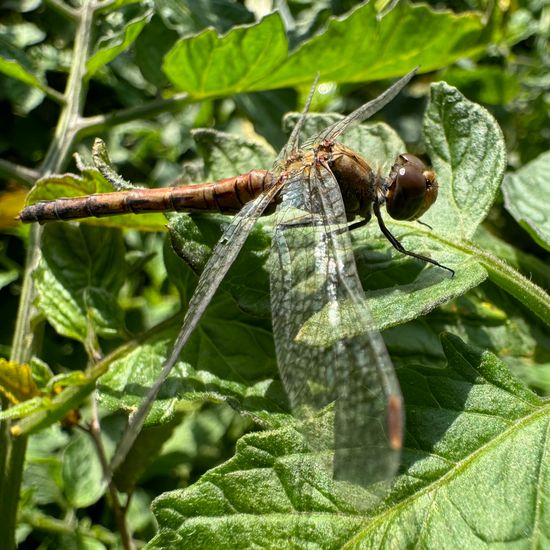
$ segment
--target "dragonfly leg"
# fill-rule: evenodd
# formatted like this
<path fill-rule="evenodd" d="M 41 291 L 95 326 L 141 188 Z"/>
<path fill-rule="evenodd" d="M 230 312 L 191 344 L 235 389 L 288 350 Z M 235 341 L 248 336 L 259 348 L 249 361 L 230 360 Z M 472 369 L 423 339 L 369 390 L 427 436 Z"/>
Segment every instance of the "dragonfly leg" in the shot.
<path fill-rule="evenodd" d="M 358 229 L 365 226 L 369 223 L 370 219 L 368 218 L 364 218 L 360 220 L 360 221 L 352 223 L 348 226 L 348 230 L 351 231 Z"/>
<path fill-rule="evenodd" d="M 414 220 L 421 225 L 426 227 L 431 230 L 433 229 L 430 225 L 420 220 Z"/>
<path fill-rule="evenodd" d="M 432 264 L 437 266 L 450 272 L 452 278 L 455 274 L 455 270 L 443 265 L 429 257 L 406 250 L 403 246 L 389 230 L 385 225 L 381 214 L 379 205 L 375 202 L 373 205 L 373 210 L 378 222 L 380 229 L 384 235 L 389 241 L 393 247 L 403 254 Z"/>

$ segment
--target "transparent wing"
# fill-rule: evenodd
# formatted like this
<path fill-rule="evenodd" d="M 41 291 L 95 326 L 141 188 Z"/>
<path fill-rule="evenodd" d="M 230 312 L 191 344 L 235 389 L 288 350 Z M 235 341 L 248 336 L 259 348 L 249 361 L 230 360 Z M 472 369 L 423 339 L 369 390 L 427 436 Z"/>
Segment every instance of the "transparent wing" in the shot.
<path fill-rule="evenodd" d="M 319 79 L 320 73 L 317 74 L 312 85 L 302 113 L 291 133 L 287 142 L 279 154 L 276 160 L 276 163 L 282 162 L 288 158 L 299 149 L 299 143 L 300 133 L 305 121 L 307 113 L 311 104 L 317 85 Z"/>
<path fill-rule="evenodd" d="M 343 132 L 367 119 L 384 107 L 387 104 L 403 89 L 416 73 L 418 66 L 396 82 L 389 88 L 376 98 L 360 107 L 342 119 L 329 126 L 321 132 L 308 140 L 304 145 L 305 148 L 308 144 L 317 143 L 324 140 L 334 141 Z"/>
<path fill-rule="evenodd" d="M 128 427 L 121 439 L 111 463 L 111 471 L 115 470 L 123 461 L 131 448 L 156 397 L 163 383 L 176 363 L 184 346 L 197 325 L 224 277 L 239 253 L 255 223 L 280 190 L 284 184 L 284 180 L 280 180 L 253 201 L 245 205 L 242 209 L 233 219 L 214 248 L 213 252 L 202 273 L 184 318 L 183 325 L 173 347 L 171 354 L 166 361 L 158 378 L 145 397 L 137 410 L 130 418 Z"/>
<path fill-rule="evenodd" d="M 401 395 L 392 366 L 379 333 L 372 330 L 372 324 L 356 269 L 342 198 L 338 184 L 329 168 L 315 163 L 309 171 L 293 174 L 287 183 L 281 203 L 278 208 L 271 255 L 271 285 L 273 326 L 278 363 L 282 379 L 293 409 L 303 421 L 304 431 L 312 452 L 332 460 L 334 477 L 366 486 L 394 475 L 398 465 L 402 426 Z"/>

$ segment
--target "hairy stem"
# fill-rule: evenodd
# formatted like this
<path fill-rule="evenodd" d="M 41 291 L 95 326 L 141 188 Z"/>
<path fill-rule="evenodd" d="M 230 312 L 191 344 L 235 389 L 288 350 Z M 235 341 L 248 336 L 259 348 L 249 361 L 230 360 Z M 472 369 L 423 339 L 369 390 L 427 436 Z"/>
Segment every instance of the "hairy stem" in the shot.
<path fill-rule="evenodd" d="M 45 175 L 62 169 L 65 165 L 75 140 L 77 130 L 75 122 L 80 119 L 86 93 L 86 82 L 85 78 L 86 64 L 90 51 L 94 12 L 97 4 L 96 0 L 87 0 L 78 13 L 78 23 L 73 55 L 73 59 L 65 92 L 63 105 L 52 143 L 40 170 L 40 175 Z M 39 260 L 40 254 L 41 227 L 36 225 L 31 229 L 27 255 L 26 269 L 23 281 L 21 297 L 12 348 L 11 359 L 20 363 L 29 363 L 34 351 L 35 336 L 32 325 L 34 292 L 32 278 L 32 274 Z M 26 436 L 15 439 L 8 438 L 8 447 L 4 449 L 6 466 L 2 474 L 0 505 L 0 515 L 2 521 L 3 543 L 7 549 L 15 548 L 15 534 L 17 510 L 27 441 Z M 0 429 L 5 431 L 8 426 L 2 425 Z"/>

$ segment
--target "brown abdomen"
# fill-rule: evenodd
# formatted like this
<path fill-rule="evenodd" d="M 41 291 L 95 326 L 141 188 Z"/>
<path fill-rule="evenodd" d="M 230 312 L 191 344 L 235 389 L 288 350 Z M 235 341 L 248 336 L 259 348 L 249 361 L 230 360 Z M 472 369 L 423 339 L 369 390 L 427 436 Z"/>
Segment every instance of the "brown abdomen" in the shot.
<path fill-rule="evenodd" d="M 51 201 L 41 201 L 24 209 L 18 218 L 25 223 L 36 222 L 42 223 L 54 220 L 63 220 L 106 216 L 129 213 L 136 213 L 174 211 L 193 211 L 235 213 L 239 211 L 245 203 L 255 198 L 270 185 L 272 180 L 270 172 L 263 170 L 254 170 L 245 174 L 212 183 L 180 186 L 167 188 L 141 189 L 119 192 L 94 194 L 80 197 L 58 199 Z"/>

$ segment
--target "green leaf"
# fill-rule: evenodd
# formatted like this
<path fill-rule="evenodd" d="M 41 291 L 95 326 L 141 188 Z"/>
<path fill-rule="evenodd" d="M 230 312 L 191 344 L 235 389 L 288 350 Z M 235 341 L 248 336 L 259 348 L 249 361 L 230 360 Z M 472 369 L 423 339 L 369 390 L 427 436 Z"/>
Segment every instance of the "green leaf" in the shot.
<path fill-rule="evenodd" d="M 403 2 L 396 3 L 394 8 L 381 17 L 376 11 L 374 3 L 370 2 L 358 7 L 345 16 L 329 19 L 327 30 L 300 45 L 268 80 L 271 87 L 295 86 L 297 82 L 308 85 L 313 79 L 317 70 L 321 70 L 321 80 L 340 82 L 359 82 L 400 76 L 418 65 L 422 72 L 436 69 L 483 50 L 485 46 L 481 14 L 470 12 L 457 15 L 449 11 L 434 10 L 426 5 Z M 419 32 L 419 29 L 429 29 L 429 32 Z"/>
<path fill-rule="evenodd" d="M 550 288 L 550 273 L 544 260 L 530 253 L 516 248 L 495 235 L 482 225 L 481 225 L 476 233 L 474 238 L 477 245 L 486 250 L 510 264 L 517 270 L 522 273 L 530 273 L 534 282 L 544 288 Z"/>
<path fill-rule="evenodd" d="M 437 214 L 434 207 L 422 219 L 439 233 L 455 241 L 459 239 L 467 240 L 471 238 L 491 207 L 506 168 L 506 151 L 501 129 L 490 113 L 478 105 L 469 101 L 456 89 L 442 82 L 432 84 L 430 103 L 426 112 L 424 123 L 424 129 L 427 151 L 431 159 L 440 185 L 440 190 L 437 205 L 439 212 L 444 211 L 445 215 Z"/>
<path fill-rule="evenodd" d="M 470 348 L 448 334 L 442 340 L 449 365 L 444 369 L 418 367 L 411 363 L 399 372 L 407 407 L 408 426 L 402 474 L 381 506 L 364 512 L 361 501 L 342 501 L 329 475 L 311 468 L 298 434 L 289 428 L 247 435 L 239 442 L 235 457 L 206 474 L 190 488 L 166 493 L 154 501 L 153 508 L 159 527 L 158 535 L 148 544 L 150 548 L 172 548 L 183 541 L 197 548 L 225 545 L 228 530 L 232 535 L 232 546 L 247 547 L 254 544 L 269 546 L 294 544 L 301 547 L 305 544 L 329 548 L 350 545 L 374 548 L 387 546 L 389 532 L 394 545 L 401 547 L 423 546 L 433 548 L 453 547 L 448 541 L 461 540 L 470 548 L 521 540 L 526 546 L 536 546 L 548 536 L 540 514 L 547 504 L 549 473 L 545 453 L 547 425 L 550 419 L 550 405 L 530 392 L 509 374 L 505 366 L 493 355 Z M 309 498 L 302 498 L 300 486 L 305 482 Z"/>
<path fill-rule="evenodd" d="M 165 75 L 162 71 L 162 64 L 164 56 L 173 45 L 178 38 L 178 33 L 171 29 L 166 27 L 159 16 L 154 15 L 150 21 L 145 27 L 136 40 L 135 47 L 135 60 L 141 72 L 146 79 L 158 87 L 164 87 L 167 83 L 167 79 Z"/>
<path fill-rule="evenodd" d="M 44 258 L 35 273 L 35 283 L 38 294 L 38 306 L 58 333 L 85 343 L 96 334 L 103 336 L 113 336 L 120 333 L 123 327 L 122 313 L 116 301 L 116 295 L 124 282 L 125 276 L 124 244 L 120 233 L 111 229 L 61 224 L 51 224 L 44 229 L 42 252 Z"/>
<path fill-rule="evenodd" d="M 113 186 L 94 168 L 83 168 L 81 176 L 70 173 L 58 175 L 47 176 L 38 180 L 33 188 L 27 196 L 26 205 L 30 205 L 42 200 L 54 200 L 60 198 L 78 197 L 98 193 L 108 193 L 114 191 Z M 80 220 L 88 225 L 92 225 L 105 227 L 134 228 L 143 231 L 165 231 L 166 219 L 163 214 L 151 213 L 137 216 L 133 214 L 119 215 L 100 218 L 87 218 Z"/>
<path fill-rule="evenodd" d="M 277 12 L 266 17 L 258 24 L 235 27 L 221 38 L 212 28 L 196 36 L 178 41 L 165 57 L 164 70 L 171 82 L 180 89 L 188 92 L 197 99 L 219 95 L 229 95 L 243 91 L 254 89 L 253 84 L 271 74 L 287 57 L 287 48 L 283 24 Z"/>
<path fill-rule="evenodd" d="M 288 43 L 279 13 L 271 14 L 256 24 L 234 28 L 224 36 L 217 35 L 214 30 L 208 30 L 198 35 L 180 40 L 165 57 L 164 71 L 174 85 L 197 99 L 255 90 L 262 90 L 310 84 L 320 69 L 322 80 L 341 82 L 358 82 L 399 76 L 419 64 L 422 71 L 430 71 L 481 50 L 485 46 L 480 15 L 473 13 L 455 15 L 450 12 L 436 11 L 424 5 L 414 5 L 404 2 L 398 4 L 380 19 L 373 3 L 362 5 L 344 17 L 330 19 L 326 31 L 306 41 L 287 57 Z M 428 33 L 417 33 L 418 28 L 431 29 Z"/>
<path fill-rule="evenodd" d="M 68 434 L 57 427 L 52 427 L 29 438 L 29 444 L 26 457 L 27 466 L 24 472 L 23 485 L 23 490 L 26 495 L 26 504 L 32 503 L 37 504 L 59 504 L 64 503 L 62 473 L 61 454 L 68 441 Z"/>
<path fill-rule="evenodd" d="M 105 179 L 111 184 L 116 191 L 125 191 L 137 188 L 118 174 L 112 165 L 106 146 L 105 142 L 99 138 L 95 138 L 92 150 L 92 157 L 94 165 Z"/>
<path fill-rule="evenodd" d="M 453 330 L 456 335 L 466 340 L 471 344 L 490 351 L 503 359 L 514 374 L 527 384 L 544 395 L 550 395 L 550 342 L 547 336 L 547 327 L 527 311 L 528 309 L 492 282 L 487 282 L 457 299 L 439 308 L 428 315 L 406 324 L 384 331 L 383 336 L 397 369 L 402 361 L 414 360 L 421 364 L 444 365 L 443 350 L 437 336 L 445 331 Z"/>
<path fill-rule="evenodd" d="M 0 272 L 0 289 L 6 287 L 14 281 L 19 277 L 19 273 L 17 269 L 11 269 Z"/>
<path fill-rule="evenodd" d="M 102 67 L 114 59 L 131 46 L 153 15 L 153 11 L 148 1 L 136 9 L 128 10 L 128 15 L 133 18 L 121 28 L 116 30 L 111 29 L 108 35 L 98 42 L 99 46 L 97 50 L 88 60 L 86 66 L 88 79 L 92 76 Z"/>
<path fill-rule="evenodd" d="M 197 146 L 198 151 L 204 159 L 207 180 L 217 180 L 248 172 L 253 169 L 270 168 L 276 156 L 275 151 L 264 143 L 255 142 L 239 136 L 209 129 L 196 129 L 191 132 Z"/>
<path fill-rule="evenodd" d="M 500 67 L 492 66 L 478 66 L 466 68 L 461 68 L 454 66 L 443 71 L 440 77 L 449 84 L 458 88 L 466 96 L 479 102 L 492 105 L 504 105 L 510 103 L 518 95 L 520 88 L 520 84 L 516 75 L 509 72 L 503 72 Z"/>
<path fill-rule="evenodd" d="M 550 150 L 524 166 L 514 173 L 507 174 L 502 186 L 506 208 L 515 219 L 532 237 L 539 245 L 548 250 L 550 249 L 550 214 L 546 200 L 540 198 L 548 196 L 549 188 L 548 174 L 550 169 Z"/>
<path fill-rule="evenodd" d="M 243 313 L 225 292 L 216 296 L 190 340 L 172 373 L 163 386 L 148 418 L 148 425 L 170 421 L 179 404 L 202 402 L 206 400 L 217 402 L 227 401 L 236 409 L 248 414 L 264 425 L 273 426 L 285 421 L 288 417 L 286 399 L 279 382 L 274 382 L 276 368 L 272 337 L 269 328 L 269 322 Z M 181 324 L 181 318 L 172 320 L 169 327 L 159 331 L 154 331 L 140 339 L 138 346 L 119 356 L 109 363 L 109 371 L 98 382 L 99 397 L 102 403 L 111 410 L 131 411 L 139 404 L 147 389 L 157 377 L 168 354 Z"/>
<path fill-rule="evenodd" d="M 4 38 L 0 37 L 0 72 L 10 77 L 18 80 L 28 85 L 43 91 L 47 88 L 39 76 L 35 74 L 32 64 L 22 51 L 8 43 Z"/>
<path fill-rule="evenodd" d="M 104 492 L 105 488 L 103 473 L 96 448 L 90 435 L 85 433 L 78 433 L 64 451 L 63 457 L 62 472 L 66 496 L 71 505 L 76 508 L 85 508 L 97 502 Z"/>
<path fill-rule="evenodd" d="M 187 303 L 195 286 L 198 274 L 203 268 L 213 248 L 221 237 L 223 227 L 230 221 L 227 216 L 215 215 L 198 215 L 192 216 L 182 215 L 172 218 L 169 226 L 172 248 L 181 260 L 165 252 L 165 261 L 170 278 L 178 288 L 185 304 Z M 222 288 L 227 289 L 243 311 L 265 318 L 270 318 L 270 306 L 268 272 L 268 262 L 271 240 L 271 232 L 270 221 L 257 223 L 249 236 L 245 245 L 222 283 Z M 182 258 L 186 265 L 181 263 Z"/>

